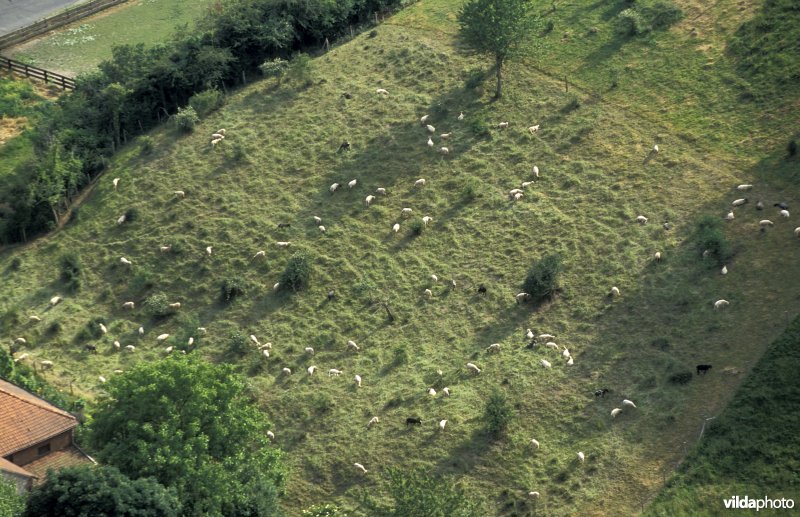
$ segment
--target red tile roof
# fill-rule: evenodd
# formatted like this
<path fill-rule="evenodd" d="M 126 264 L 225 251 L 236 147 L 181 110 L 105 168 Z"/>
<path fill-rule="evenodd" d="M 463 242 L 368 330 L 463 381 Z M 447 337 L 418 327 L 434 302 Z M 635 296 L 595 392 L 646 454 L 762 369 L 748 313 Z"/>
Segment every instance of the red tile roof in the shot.
<path fill-rule="evenodd" d="M 0 379 L 0 456 L 7 456 L 76 427 L 78 423 L 73 415 L 59 408 L 15 385 Z"/>
<path fill-rule="evenodd" d="M 31 477 L 35 477 L 35 475 L 7 460 L 0 458 L 0 471 L 4 471 L 21 476 L 30 478 Z"/>
<path fill-rule="evenodd" d="M 68 447 L 58 451 L 51 452 L 25 465 L 25 470 L 38 477 L 36 484 L 45 480 L 48 469 L 59 470 L 66 467 L 78 466 L 90 464 L 97 464 L 94 460 L 73 444 Z"/>

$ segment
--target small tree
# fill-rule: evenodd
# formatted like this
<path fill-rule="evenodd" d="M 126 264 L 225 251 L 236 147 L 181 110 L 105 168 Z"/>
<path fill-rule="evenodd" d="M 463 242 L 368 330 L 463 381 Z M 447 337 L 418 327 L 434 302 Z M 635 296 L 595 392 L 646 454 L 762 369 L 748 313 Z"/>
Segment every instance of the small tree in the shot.
<path fill-rule="evenodd" d="M 22 514 L 25 507 L 25 502 L 23 498 L 17 494 L 15 485 L 11 482 L 6 480 L 1 474 L 0 476 L 0 517 L 16 517 Z"/>
<path fill-rule="evenodd" d="M 158 292 L 160 293 L 155 293 L 150 296 L 144 301 L 143 306 L 146 313 L 155 317 L 162 317 L 169 313 L 170 309 L 168 299 L 165 293 Z"/>
<path fill-rule="evenodd" d="M 308 256 L 303 252 L 296 252 L 289 260 L 280 280 L 280 288 L 295 292 L 302 289 L 308 285 L 311 272 L 311 265 Z"/>
<path fill-rule="evenodd" d="M 245 281 L 240 277 L 236 276 L 231 278 L 225 279 L 222 284 L 220 296 L 223 303 L 230 303 L 237 297 L 243 295 L 245 292 Z"/>
<path fill-rule="evenodd" d="M 523 291 L 528 293 L 536 300 L 553 296 L 558 288 L 558 278 L 562 270 L 561 261 L 559 255 L 548 255 L 533 265 L 529 271 L 523 286 Z"/>
<path fill-rule="evenodd" d="M 533 14 L 534 3 L 529 0 L 469 0 L 460 10 L 458 16 L 461 40 L 476 53 L 490 55 L 495 59 L 496 89 L 495 98 L 500 98 L 502 94 L 502 68 L 507 59 L 515 57 L 522 52 L 526 39 L 532 31 L 536 20 Z"/>
<path fill-rule="evenodd" d="M 150 517 L 177 517 L 180 513 L 180 504 L 173 490 L 168 490 L 152 478 L 132 480 L 113 467 L 105 466 L 87 466 L 66 468 L 49 474 L 45 483 L 33 490 L 29 497 L 23 517 L 91 516 Z"/>
<path fill-rule="evenodd" d="M 178 108 L 177 114 L 173 117 L 178 128 L 187 133 L 192 132 L 200 119 L 193 107 L 189 106 L 183 108 Z"/>
<path fill-rule="evenodd" d="M 495 439 L 502 437 L 505 433 L 509 424 L 513 417 L 512 411 L 507 402 L 506 396 L 498 390 L 492 392 L 486 404 L 485 411 L 486 430 L 488 434 Z"/>

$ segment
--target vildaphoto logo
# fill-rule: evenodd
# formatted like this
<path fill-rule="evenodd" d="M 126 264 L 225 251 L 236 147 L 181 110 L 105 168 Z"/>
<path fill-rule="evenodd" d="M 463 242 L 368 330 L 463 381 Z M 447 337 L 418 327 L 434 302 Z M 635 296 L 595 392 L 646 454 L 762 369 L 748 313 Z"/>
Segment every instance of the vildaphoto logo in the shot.
<path fill-rule="evenodd" d="M 794 508 L 794 500 L 785 498 L 775 499 L 771 499 L 766 496 L 762 498 L 751 498 L 748 496 L 741 497 L 737 495 L 723 500 L 726 509 L 754 509 L 758 511 L 762 509 L 790 509 Z"/>

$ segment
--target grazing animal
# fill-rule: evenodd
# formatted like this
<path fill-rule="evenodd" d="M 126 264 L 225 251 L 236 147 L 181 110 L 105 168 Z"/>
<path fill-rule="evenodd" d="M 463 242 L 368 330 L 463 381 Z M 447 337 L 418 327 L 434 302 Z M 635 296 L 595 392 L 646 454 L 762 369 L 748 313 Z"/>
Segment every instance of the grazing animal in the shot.
<path fill-rule="evenodd" d="M 267 431 L 267 436 L 271 439 L 269 440 L 274 440 L 275 438 L 275 436 L 273 432 L 271 431 Z"/>
<path fill-rule="evenodd" d="M 460 112 L 459 117 L 458 115 L 457 120 L 461 121 L 463 120 L 465 116 L 463 112 Z"/>
<path fill-rule="evenodd" d="M 425 185 L 426 184 L 426 180 L 423 178 L 416 180 L 414 184 L 415 187 L 421 187 Z"/>
<path fill-rule="evenodd" d="M 540 125 L 536 124 L 538 125 L 531 126 L 527 128 L 530 134 L 532 135 L 538 131 L 540 127 Z"/>
<path fill-rule="evenodd" d="M 41 320 L 42 319 L 38 316 L 36 315 L 32 315 L 30 316 L 29 317 L 29 321 L 36 322 L 40 322 Z"/>
<path fill-rule="evenodd" d="M 556 343 L 551 341 L 552 342 L 546 342 L 545 345 L 547 347 L 558 351 L 560 348 Z"/>
<path fill-rule="evenodd" d="M 213 247 L 211 246 L 207 246 L 206 248 L 206 252 L 207 256 L 211 256 L 213 251 Z"/>
<path fill-rule="evenodd" d="M 307 369 L 307 371 L 309 375 L 313 375 L 317 367 L 315 366 L 309 366 Z"/>
<path fill-rule="evenodd" d="M 728 212 L 725 217 L 725 220 L 733 220 L 735 217 L 735 215 L 733 211 L 732 210 Z"/>
<path fill-rule="evenodd" d="M 730 303 L 729 301 L 722 299 L 718 300 L 714 303 L 714 308 L 717 309 L 723 308 L 729 305 Z"/>
<path fill-rule="evenodd" d="M 207 333 L 207 329 L 204 327 L 198 327 L 197 330 L 203 334 L 205 334 Z"/>
<path fill-rule="evenodd" d="M 433 295 L 432 291 L 429 289 L 425 289 L 423 293 L 426 297 L 432 297 Z"/>
<path fill-rule="evenodd" d="M 138 330 L 139 335 L 143 335 L 144 334 L 144 330 L 143 326 L 140 326 Z"/>
<path fill-rule="evenodd" d="M 448 387 L 445 387 L 441 390 L 444 395 L 445 396 L 449 397 L 450 395 L 450 391 Z"/>
<path fill-rule="evenodd" d="M 427 391 L 428 395 L 433 396 L 437 395 L 436 394 L 436 390 L 433 388 L 429 388 Z"/>
<path fill-rule="evenodd" d="M 342 143 L 337 150 L 337 152 L 343 151 L 349 151 L 351 147 L 351 146 L 350 142 L 345 140 Z"/>
<path fill-rule="evenodd" d="M 534 448 L 538 450 L 540 447 L 540 443 L 539 441 L 535 439 L 532 439 L 531 438 L 530 443 Z"/>
<path fill-rule="evenodd" d="M 114 178 L 112 182 L 113 184 L 114 190 L 117 190 L 118 184 L 120 180 L 120 178 L 116 177 L 118 178 Z"/>
<path fill-rule="evenodd" d="M 432 222 L 433 218 L 429 216 L 424 216 L 422 219 L 424 226 L 427 226 L 429 222 Z"/>
<path fill-rule="evenodd" d="M 261 344 L 255 335 L 250 335 L 249 337 L 251 341 L 257 345 L 258 346 L 262 345 Z"/>
<path fill-rule="evenodd" d="M 291 369 L 287 367 L 283 367 L 285 368 L 282 368 L 282 373 L 289 375 L 293 374 L 292 373 Z"/>
<path fill-rule="evenodd" d="M 170 334 L 165 333 L 158 336 L 157 336 L 156 340 L 160 342 L 164 341 L 169 338 Z"/>
<path fill-rule="evenodd" d="M 332 193 L 333 193 L 338 189 L 340 185 L 338 183 L 334 183 L 329 187 L 329 191 Z"/>
<path fill-rule="evenodd" d="M 762 210 L 764 209 L 764 205 L 762 201 L 758 201 L 755 206 L 757 210 Z"/>
<path fill-rule="evenodd" d="M 753 185 L 751 184 L 741 184 L 736 187 L 737 190 L 741 191 L 745 191 L 749 190 L 753 188 Z"/>
<path fill-rule="evenodd" d="M 314 221 L 318 226 L 322 224 L 322 220 L 321 218 L 317 216 L 313 216 L 313 219 Z"/>
<path fill-rule="evenodd" d="M 181 190 L 175 190 L 177 191 L 173 191 L 173 193 L 176 197 L 183 198 L 185 197 L 185 192 Z"/>
<path fill-rule="evenodd" d="M 366 474 L 368 472 L 367 470 L 362 464 L 358 463 L 354 463 L 354 467 L 362 474 Z"/>
<path fill-rule="evenodd" d="M 732 202 L 732 206 L 736 207 L 741 206 L 747 203 L 749 199 L 745 198 L 739 198 L 741 199 L 737 199 Z"/>
<path fill-rule="evenodd" d="M 45 361 L 41 361 L 40 364 L 42 368 L 42 370 L 50 369 L 52 368 L 54 364 L 53 362 L 48 360 L 43 360 Z"/>
<path fill-rule="evenodd" d="M 599 389 L 594 392 L 595 397 L 604 397 L 606 393 L 608 393 L 611 391 L 610 390 L 606 388 L 601 388 L 603 389 Z"/>
<path fill-rule="evenodd" d="M 400 227 L 399 223 L 395 223 L 392 227 L 392 230 L 396 235 L 399 231 Z"/>
<path fill-rule="evenodd" d="M 577 455 L 578 459 L 582 464 L 585 460 L 585 454 L 582 452 L 578 452 Z M 657 148 L 656 151 L 657 153 Z"/>
<path fill-rule="evenodd" d="M 371 202 L 375 199 L 375 196 L 373 195 L 368 195 L 367 197 L 366 195 L 365 202 L 366 206 L 370 206 Z"/>
<path fill-rule="evenodd" d="M 327 299 L 328 301 L 332 301 L 335 297 L 335 292 L 332 288 L 332 290 L 328 291 L 327 295 Z"/>
<path fill-rule="evenodd" d="M 124 223 L 126 219 L 126 215 L 124 214 L 118 218 L 116 222 L 118 226 Z"/>
<path fill-rule="evenodd" d="M 542 340 L 551 340 L 555 339 L 555 336 L 551 334 L 544 333 L 539 335 L 538 338 Z"/>
<path fill-rule="evenodd" d="M 163 253 L 167 252 L 171 250 L 171 245 L 168 245 L 164 246 L 160 246 L 159 249 L 160 252 Z"/>
<path fill-rule="evenodd" d="M 622 410 L 621 408 L 613 408 L 611 412 L 611 416 L 614 418 L 619 414 L 623 411 Z"/>
<path fill-rule="evenodd" d="M 659 148 L 658 144 L 655 144 L 652 149 L 652 152 L 656 154 L 659 152 Z"/>
<path fill-rule="evenodd" d="M 426 125 L 426 128 L 428 132 L 432 134 L 435 133 L 435 127 L 431 125 Z"/>
<path fill-rule="evenodd" d="M 122 347 L 121 346 L 120 342 L 115 340 L 113 343 L 114 348 L 118 350 Z"/>
<path fill-rule="evenodd" d="M 336 376 L 338 377 L 342 372 L 343 371 L 333 368 L 331 369 L 329 369 L 329 376 Z"/>
<path fill-rule="evenodd" d="M 444 431 L 447 422 L 448 421 L 444 419 L 439 421 L 438 426 L 440 431 Z"/>
<path fill-rule="evenodd" d="M 170 346 L 165 349 L 165 351 L 167 354 L 171 354 L 174 349 L 174 347 L 172 346 Z"/>
<path fill-rule="evenodd" d="M 707 364 L 696 365 L 697 375 L 700 375 L 702 371 L 703 375 L 704 374 L 713 367 L 711 366 L 713 365 Z"/>
<path fill-rule="evenodd" d="M 101 383 L 105 383 L 106 382 L 106 378 L 104 376 L 100 375 L 99 377 L 98 375 L 98 379 Z"/>
<path fill-rule="evenodd" d="M 646 224 L 648 220 L 648 218 L 642 215 L 638 215 L 640 216 L 637 216 L 636 221 L 640 223 L 641 224 Z"/>
<path fill-rule="evenodd" d="M 562 352 L 562 357 L 564 357 L 566 359 L 570 359 L 571 357 L 571 355 L 568 349 L 567 350 L 566 346 Z"/>
<path fill-rule="evenodd" d="M 349 182 L 348 183 L 348 189 L 349 187 L 351 189 L 357 185 L 357 179 L 354 179 Z"/>
<path fill-rule="evenodd" d="M 723 265 L 721 272 L 722 275 L 726 275 L 728 272 L 727 266 L 725 265 Z"/>
<path fill-rule="evenodd" d="M 620 291 L 618 287 L 614 286 L 613 286 L 610 291 L 609 295 L 612 296 L 620 296 Z"/>
<path fill-rule="evenodd" d="M 429 117 L 428 113 L 420 118 L 420 124 L 423 126 L 425 126 Z"/>
<path fill-rule="evenodd" d="M 509 122 L 501 122 L 498 124 L 498 128 L 501 130 L 507 129 L 509 126 Z"/>
<path fill-rule="evenodd" d="M 660 251 L 659 252 L 655 252 L 654 257 L 654 258 L 656 261 L 660 261 L 662 259 L 662 255 Z"/>
<path fill-rule="evenodd" d="M 285 223 L 279 223 L 277 224 L 277 228 L 280 229 L 291 227 L 291 223 L 287 223 L 283 222 Z"/>
<path fill-rule="evenodd" d="M 180 302 L 176 302 L 174 303 L 170 303 L 169 306 L 171 309 L 175 309 L 176 310 L 181 308 L 181 304 Z"/>
<path fill-rule="evenodd" d="M 258 258 L 262 258 L 265 257 L 265 252 L 264 250 L 260 250 L 254 255 L 252 260 L 254 260 Z"/>
<path fill-rule="evenodd" d="M 125 347 L 128 351 L 132 352 L 135 352 L 136 347 L 133 345 L 128 345 Z"/>
<path fill-rule="evenodd" d="M 800 227 L 798 227 L 794 229 L 794 234 L 796 237 L 800 237 Z"/>
<path fill-rule="evenodd" d="M 487 289 L 485 285 L 481 284 L 478 287 L 477 291 L 479 295 L 480 294 L 484 295 L 487 293 Z"/>
<path fill-rule="evenodd" d="M 84 349 L 89 352 L 93 353 L 97 353 L 97 348 L 95 345 L 87 344 L 88 345 L 84 345 Z"/>
<path fill-rule="evenodd" d="M 192 346 L 194 343 L 194 337 L 189 337 L 188 341 L 187 339 L 187 344 L 188 346 Z"/>
<path fill-rule="evenodd" d="M 780 209 L 784 210 L 788 210 L 789 206 L 784 202 L 777 202 L 779 203 L 775 203 L 773 206 L 777 207 Z"/>
<path fill-rule="evenodd" d="M 280 282 L 276 282 L 273 286 L 273 291 L 277 291 L 280 287 Z"/>
<path fill-rule="evenodd" d="M 381 88 L 377 88 L 379 89 L 376 89 L 376 93 L 383 95 L 388 95 L 389 92 L 385 89 Z"/>
<path fill-rule="evenodd" d="M 760 225 L 762 231 L 764 231 L 767 227 L 774 226 L 774 223 L 770 220 L 764 219 L 766 220 L 763 220 L 759 221 L 759 227 Z"/>
<path fill-rule="evenodd" d="M 785 209 L 780 211 L 780 215 L 785 218 L 789 218 L 790 216 L 789 210 L 785 210 Z"/>
<path fill-rule="evenodd" d="M 410 216 L 413 212 L 414 211 L 410 208 L 404 208 L 401 210 L 401 214 L 403 217 L 407 217 Z"/>
<path fill-rule="evenodd" d="M 132 262 L 126 258 L 125 257 L 121 257 L 120 260 L 121 263 L 127 266 L 133 265 L 132 264 Z"/>
<path fill-rule="evenodd" d="M 574 364 L 574 359 L 570 356 L 568 359 L 566 364 L 569 366 L 573 366 Z"/>
<path fill-rule="evenodd" d="M 537 491 L 530 491 L 528 494 L 529 497 L 533 499 L 537 499 L 540 497 L 540 493 Z"/>
<path fill-rule="evenodd" d="M 436 283 L 439 280 L 437 275 L 433 274 L 430 277 L 432 281 L 432 282 Z"/>
<path fill-rule="evenodd" d="M 292 242 L 288 241 L 279 241 L 275 244 L 279 247 L 286 248 L 290 246 Z"/>
<path fill-rule="evenodd" d="M 357 387 L 361 387 L 362 379 L 360 375 L 355 375 L 354 379 L 356 383 Z"/>
<path fill-rule="evenodd" d="M 538 166 L 534 165 L 532 171 L 533 174 L 535 178 L 539 178 L 539 170 Z"/>
<path fill-rule="evenodd" d="M 523 303 L 528 301 L 531 299 L 531 295 L 525 292 L 521 292 L 515 295 L 515 299 L 517 304 Z"/>
<path fill-rule="evenodd" d="M 102 334 L 107 334 L 108 331 L 106 326 L 104 324 L 100 323 L 98 325 Z M 19 339 L 21 339 L 20 337 Z"/>
<path fill-rule="evenodd" d="M 305 347 L 303 351 L 313 356 L 315 353 L 314 349 L 311 347 Z"/>
<path fill-rule="evenodd" d="M 452 132 L 450 133 L 446 133 L 440 134 L 440 138 L 443 140 L 447 140 L 448 139 L 452 136 Z"/>
<path fill-rule="evenodd" d="M 552 366 L 550 362 L 544 359 L 541 359 L 540 362 L 541 365 L 546 368 L 551 368 L 551 366 Z"/>
<path fill-rule="evenodd" d="M 527 339 L 532 340 L 534 339 L 535 335 L 532 330 L 533 329 L 528 328 L 526 331 L 525 336 Z"/>
<path fill-rule="evenodd" d="M 499 343 L 495 343 L 490 345 L 486 348 L 486 351 L 491 353 L 495 353 L 500 351 L 501 346 Z"/>
<path fill-rule="evenodd" d="M 637 407 L 634 402 L 628 399 L 624 399 L 622 402 L 623 405 L 635 408 Z"/>
<path fill-rule="evenodd" d="M 377 423 L 379 423 L 379 417 L 375 416 L 371 418 L 367 425 L 368 428 Z"/>
<path fill-rule="evenodd" d="M 427 141 L 427 145 L 432 148 L 435 145 L 431 137 L 429 137 Z"/>
<path fill-rule="evenodd" d="M 387 192 L 385 188 L 377 188 L 376 191 L 376 193 L 382 195 L 386 195 Z"/>
<path fill-rule="evenodd" d="M 318 230 L 322 233 L 326 233 L 326 229 L 325 226 L 321 225 L 319 227 L 318 225 Z"/>
<path fill-rule="evenodd" d="M 442 147 L 439 149 L 439 153 L 443 155 L 448 155 L 449 153 L 449 149 L 446 147 Z"/>
<path fill-rule="evenodd" d="M 422 422 L 421 418 L 415 417 L 408 417 L 406 420 L 406 425 L 420 425 L 423 423 Z"/>
<path fill-rule="evenodd" d="M 470 362 L 466 364 L 466 367 L 475 373 L 478 374 L 481 372 L 481 369 L 479 368 L 474 364 Z"/>

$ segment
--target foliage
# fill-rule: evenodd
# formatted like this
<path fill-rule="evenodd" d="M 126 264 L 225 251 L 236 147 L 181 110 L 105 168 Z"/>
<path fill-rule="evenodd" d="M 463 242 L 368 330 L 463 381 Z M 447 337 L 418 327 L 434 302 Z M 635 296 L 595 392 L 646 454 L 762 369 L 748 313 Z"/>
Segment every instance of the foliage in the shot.
<path fill-rule="evenodd" d="M 289 260 L 285 269 L 280 279 L 280 285 L 281 289 L 288 290 L 295 292 L 307 287 L 311 273 L 311 263 L 307 254 L 303 252 L 296 252 Z"/>
<path fill-rule="evenodd" d="M 665 29 L 676 23 L 684 16 L 681 9 L 668 0 L 656 0 L 654 1 L 637 2 L 636 6 L 622 10 L 617 16 L 617 31 L 621 34 L 627 36 L 643 35 L 654 30 Z"/>
<path fill-rule="evenodd" d="M 178 128 L 184 132 L 189 133 L 193 131 L 195 127 L 199 122 L 200 118 L 195 110 L 191 105 L 184 108 L 178 108 L 176 115 L 174 117 L 175 123 Z"/>
<path fill-rule="evenodd" d="M 508 426 L 513 418 L 512 410 L 505 395 L 500 390 L 494 390 L 490 395 L 486 403 L 484 413 L 484 419 L 486 423 L 486 430 L 489 435 L 496 439 L 502 437 L 507 430 Z"/>
<path fill-rule="evenodd" d="M 147 135 L 144 135 L 139 138 L 140 148 L 140 153 L 145 154 L 145 155 L 149 154 L 153 151 L 155 142 L 151 136 Z"/>
<path fill-rule="evenodd" d="M 188 100 L 189 107 L 193 108 L 200 118 L 204 118 L 224 105 L 225 97 L 223 93 L 217 89 L 209 89 L 190 96 L 189 101 Z"/>
<path fill-rule="evenodd" d="M 458 17 L 460 29 L 459 35 L 465 45 L 474 52 L 491 56 L 495 60 L 496 86 L 495 98 L 500 98 L 502 94 L 502 68 L 506 60 L 517 56 L 522 53 L 526 39 L 532 31 L 536 20 L 533 9 L 535 4 L 526 0 L 470 0 L 461 7 Z"/>
<path fill-rule="evenodd" d="M 469 177 L 464 183 L 461 193 L 462 197 L 469 201 L 473 200 L 481 195 L 482 187 L 481 183 L 478 179 L 474 177 Z"/>
<path fill-rule="evenodd" d="M 693 509 L 719 503 L 719 496 L 765 494 L 772 498 L 791 497 L 797 493 L 797 451 L 800 446 L 800 436 L 796 431 L 800 422 L 800 318 L 796 318 L 770 346 L 762 358 L 745 379 L 728 406 L 713 420 L 707 422 L 703 438 L 686 459 L 662 492 L 658 495 L 646 515 L 683 515 L 693 513 Z"/>
<path fill-rule="evenodd" d="M 551 254 L 546 256 L 542 259 L 534 264 L 529 271 L 522 288 L 524 292 L 528 293 L 535 300 L 551 297 L 555 294 L 559 286 L 558 283 L 559 276 L 562 271 L 561 258 L 555 254 Z"/>
<path fill-rule="evenodd" d="M 422 234 L 425 228 L 425 224 L 423 222 L 421 218 L 416 218 L 408 225 L 413 235 L 418 236 Z"/>
<path fill-rule="evenodd" d="M 80 289 L 81 283 L 81 265 L 80 256 L 74 252 L 70 252 L 63 254 L 60 258 L 60 280 L 65 283 L 66 288 L 72 292 L 76 292 Z"/>
<path fill-rule="evenodd" d="M 75 408 L 75 403 L 73 399 L 68 397 L 45 381 L 30 367 L 22 363 L 18 363 L 14 362 L 13 358 L 4 348 L 0 348 L 0 378 L 12 383 L 40 396 L 58 407 L 65 409 L 70 410 Z"/>
<path fill-rule="evenodd" d="M 289 65 L 287 60 L 280 58 L 274 58 L 274 59 L 266 61 L 258 67 L 262 74 L 267 77 L 280 77 L 285 73 Z"/>
<path fill-rule="evenodd" d="M 6 479 L 4 476 L 0 475 L 0 517 L 16 517 L 20 516 L 25 508 L 25 499 L 21 496 L 17 495 L 16 491 L 16 487 L 14 483 Z"/>
<path fill-rule="evenodd" d="M 680 385 L 688 383 L 692 380 L 694 375 L 691 371 L 680 371 L 682 372 L 677 372 L 670 375 L 668 379 L 670 383 Z"/>
<path fill-rule="evenodd" d="M 130 479 L 112 466 L 84 466 L 64 468 L 49 474 L 45 483 L 35 488 L 29 496 L 23 517 L 51 517 L 89 516 L 106 517 L 127 516 L 170 517 L 180 515 L 180 504 L 174 491 L 167 489 L 152 478 Z"/>
<path fill-rule="evenodd" d="M 347 517 L 347 514 L 339 507 L 333 504 L 326 503 L 311 506 L 311 507 L 302 511 L 302 516 L 311 517 Z"/>
<path fill-rule="evenodd" d="M 730 260 L 733 256 L 733 250 L 731 245 L 725 237 L 723 231 L 724 227 L 722 219 L 712 216 L 704 216 L 698 221 L 694 236 L 695 246 L 699 254 L 707 252 L 706 260 L 710 260 L 709 265 L 716 267 L 721 266 Z"/>
<path fill-rule="evenodd" d="M 379 504 L 365 492 L 362 496 L 362 504 L 368 508 L 368 514 L 383 517 L 478 517 L 486 514 L 480 502 L 469 493 L 446 478 L 431 475 L 421 469 L 405 469 L 389 467 L 387 471 L 388 491 L 392 499 L 392 506 L 384 506 Z"/>
<path fill-rule="evenodd" d="M 223 303 L 230 303 L 236 298 L 244 294 L 246 284 L 243 278 L 239 276 L 233 276 L 235 277 L 228 278 L 223 281 L 221 288 L 220 298 Z"/>
<path fill-rule="evenodd" d="M 170 313 L 169 300 L 166 294 L 162 292 L 158 292 L 151 295 L 143 301 L 143 305 L 144 311 L 149 315 L 155 317 L 163 317 Z"/>
<path fill-rule="evenodd" d="M 309 55 L 304 53 L 298 53 L 292 57 L 287 69 L 285 75 L 289 80 L 295 83 L 307 86 L 313 78 L 313 63 Z"/>
<path fill-rule="evenodd" d="M 0 79 L 0 114 L 6 117 L 18 117 L 27 115 L 29 111 L 27 105 L 37 97 L 30 83 L 5 77 Z"/>
<path fill-rule="evenodd" d="M 277 495 L 284 482 L 285 474 L 281 453 L 269 445 L 266 433 L 269 427 L 264 415 L 252 404 L 245 379 L 234 373 L 232 366 L 207 364 L 198 354 L 183 355 L 177 354 L 157 362 L 139 364 L 122 376 L 113 377 L 105 386 L 110 397 L 99 405 L 91 424 L 89 437 L 100 461 L 115 466 L 130 477 L 153 477 L 165 486 L 176 490 L 185 515 L 278 515 Z"/>
<path fill-rule="evenodd" d="M 237 330 L 238 331 L 233 331 L 229 334 L 227 342 L 227 350 L 234 355 L 240 356 L 245 354 L 251 349 L 251 342 L 245 334 Z"/>
<path fill-rule="evenodd" d="M 770 0 L 763 3 L 761 10 L 738 29 L 728 45 L 728 52 L 736 60 L 738 71 L 754 85 L 753 91 L 758 92 L 762 100 L 769 100 L 774 95 L 785 96 L 796 92 L 800 83 L 800 29 L 800 19 L 797 12 L 797 2 L 793 0 Z"/>

